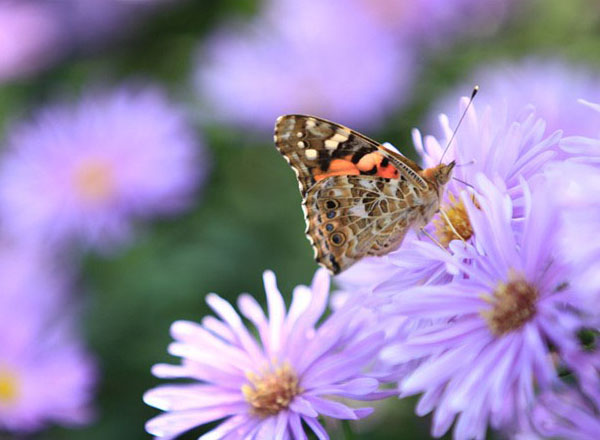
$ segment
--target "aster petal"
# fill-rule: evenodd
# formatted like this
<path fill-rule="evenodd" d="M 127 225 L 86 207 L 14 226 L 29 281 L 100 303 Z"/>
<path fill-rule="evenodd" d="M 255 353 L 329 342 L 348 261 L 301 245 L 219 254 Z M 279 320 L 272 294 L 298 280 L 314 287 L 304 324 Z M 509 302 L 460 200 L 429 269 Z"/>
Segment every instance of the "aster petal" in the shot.
<path fill-rule="evenodd" d="M 258 331 L 259 335 L 264 347 L 268 346 L 269 336 L 269 326 L 268 321 L 261 307 L 254 298 L 247 294 L 241 294 L 238 300 L 238 306 L 241 312 L 246 318 L 252 322 Z"/>
<path fill-rule="evenodd" d="M 319 440 L 329 440 L 329 437 L 326 431 L 316 418 L 305 417 L 301 417 L 305 422 L 312 430 L 315 434 Z"/>
<path fill-rule="evenodd" d="M 183 342 L 182 346 L 191 346 L 195 349 L 204 350 L 208 353 L 218 351 L 221 355 L 220 363 L 223 361 L 230 365 L 234 365 L 239 368 L 250 369 L 253 360 L 249 358 L 248 353 L 232 345 L 224 343 L 198 324 L 187 321 L 175 321 L 171 327 L 171 333 L 174 339 L 178 340 Z"/>
<path fill-rule="evenodd" d="M 231 344 L 236 344 L 236 339 L 235 335 L 227 325 L 213 316 L 205 316 L 202 320 L 202 325 L 205 329 L 209 331 Z"/>
<path fill-rule="evenodd" d="M 173 412 L 162 414 L 148 421 L 146 425 L 146 431 L 151 434 L 160 437 L 177 436 L 199 425 L 217 420 L 235 414 L 244 413 L 247 409 L 247 404 L 234 404 L 210 409 L 190 410 Z"/>
<path fill-rule="evenodd" d="M 274 440 L 283 440 L 289 438 L 288 427 L 288 421 L 289 415 L 288 411 L 281 411 L 276 415 L 275 435 Z"/>
<path fill-rule="evenodd" d="M 237 439 L 241 438 L 255 427 L 259 423 L 257 419 L 253 419 L 245 414 L 241 414 L 229 418 L 213 429 L 199 437 L 198 440 L 219 440 L 230 436 Z"/>
<path fill-rule="evenodd" d="M 355 414 L 354 410 L 339 402 L 332 401 L 315 396 L 305 395 L 305 398 L 318 413 L 323 415 L 346 420 L 354 420 L 358 418 Z"/>
<path fill-rule="evenodd" d="M 321 387 L 314 390 L 307 391 L 306 394 L 311 395 L 334 395 L 351 398 L 359 398 L 377 390 L 379 386 L 379 381 L 374 378 L 357 378 L 344 383 Z"/>
<path fill-rule="evenodd" d="M 215 294 L 209 294 L 206 298 L 207 304 L 229 325 L 231 329 L 236 335 L 238 341 L 241 345 L 255 361 L 259 361 L 262 357 L 260 353 L 260 350 L 255 341 L 248 332 L 241 319 L 229 302 L 228 302 Z"/>
<path fill-rule="evenodd" d="M 393 308 L 399 314 L 407 316 L 413 316 L 432 319 L 454 316 L 462 312 L 467 313 L 476 313 L 483 308 L 483 303 L 476 292 L 471 292 L 473 286 L 469 285 L 462 286 L 448 285 L 447 287 L 433 286 L 420 286 L 403 292 L 397 297 Z"/>
<path fill-rule="evenodd" d="M 274 273 L 271 271 L 265 271 L 263 275 L 263 280 L 267 297 L 267 302 L 269 317 L 269 343 L 267 347 L 267 350 L 274 354 L 281 348 L 281 338 L 288 336 L 280 334 L 286 317 L 285 303 L 276 283 L 276 279 Z"/>
<path fill-rule="evenodd" d="M 307 436 L 303 429 L 301 419 L 299 415 L 291 411 L 289 419 L 290 429 L 292 433 L 294 440 L 308 440 Z"/>
<path fill-rule="evenodd" d="M 291 410 L 304 416 L 311 417 L 316 417 L 319 415 L 316 411 L 307 400 L 302 397 L 301 395 L 297 395 L 292 401 L 289 406 L 290 410 Z"/>
<path fill-rule="evenodd" d="M 308 367 L 302 374 L 302 383 L 309 390 L 332 383 L 345 380 L 355 375 L 360 368 L 367 364 L 369 360 L 375 358 L 381 347 L 384 337 L 383 332 L 378 332 L 354 343 L 351 350 L 347 350 L 343 352 L 331 355 Z"/>
<path fill-rule="evenodd" d="M 212 385 L 200 384 L 182 384 L 180 385 L 165 385 L 157 387 L 145 393 L 143 399 L 146 404 L 165 411 L 176 411 L 201 408 L 227 404 L 245 402 L 242 394 L 237 390 L 224 390 L 220 387 Z"/>

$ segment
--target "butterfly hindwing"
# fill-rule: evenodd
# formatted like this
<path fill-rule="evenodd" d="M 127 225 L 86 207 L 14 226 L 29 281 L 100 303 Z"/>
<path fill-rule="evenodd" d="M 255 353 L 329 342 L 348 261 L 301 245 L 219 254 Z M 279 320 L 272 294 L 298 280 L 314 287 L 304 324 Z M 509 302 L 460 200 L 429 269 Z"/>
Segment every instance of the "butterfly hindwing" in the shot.
<path fill-rule="evenodd" d="M 407 180 L 389 179 L 373 176 L 352 176 L 335 176 L 318 182 L 310 189 L 304 202 L 307 225 L 307 234 L 315 251 L 315 260 L 335 274 L 342 271 L 364 256 L 385 254 L 399 245 L 410 227 L 414 224 L 419 215 L 416 200 L 421 196 Z"/>

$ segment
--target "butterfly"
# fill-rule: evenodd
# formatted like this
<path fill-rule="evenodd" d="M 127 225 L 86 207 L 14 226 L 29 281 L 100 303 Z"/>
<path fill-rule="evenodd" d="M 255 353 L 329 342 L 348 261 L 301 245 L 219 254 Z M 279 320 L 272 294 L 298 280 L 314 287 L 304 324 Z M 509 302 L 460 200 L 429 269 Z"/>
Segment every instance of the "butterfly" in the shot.
<path fill-rule="evenodd" d="M 349 128 L 314 116 L 302 115 L 284 115 L 277 118 L 274 134 L 275 145 L 296 174 L 302 199 L 302 207 L 306 221 L 306 234 L 313 248 L 316 261 L 334 274 L 340 273 L 365 256 L 381 256 L 399 247 L 409 229 L 422 230 L 439 210 L 444 188 L 450 179 L 455 161 L 423 170 L 418 164 L 395 151 Z"/>

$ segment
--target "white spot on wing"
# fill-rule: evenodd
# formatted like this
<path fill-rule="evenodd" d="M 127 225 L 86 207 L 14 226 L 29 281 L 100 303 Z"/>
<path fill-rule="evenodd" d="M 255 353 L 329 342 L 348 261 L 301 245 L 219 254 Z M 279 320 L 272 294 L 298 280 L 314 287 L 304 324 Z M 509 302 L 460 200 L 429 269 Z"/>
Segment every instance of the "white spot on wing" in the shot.
<path fill-rule="evenodd" d="M 332 139 L 329 139 L 325 141 L 325 145 L 326 149 L 333 150 L 335 150 L 338 146 L 339 144 L 340 143 Z"/>
<path fill-rule="evenodd" d="M 313 149 L 308 149 L 305 151 L 305 155 L 308 160 L 313 160 L 317 159 L 318 155 L 318 154 L 317 150 Z"/>
<path fill-rule="evenodd" d="M 298 141 L 297 144 L 298 148 L 305 148 L 306 146 L 306 144 L 302 141 Z"/>

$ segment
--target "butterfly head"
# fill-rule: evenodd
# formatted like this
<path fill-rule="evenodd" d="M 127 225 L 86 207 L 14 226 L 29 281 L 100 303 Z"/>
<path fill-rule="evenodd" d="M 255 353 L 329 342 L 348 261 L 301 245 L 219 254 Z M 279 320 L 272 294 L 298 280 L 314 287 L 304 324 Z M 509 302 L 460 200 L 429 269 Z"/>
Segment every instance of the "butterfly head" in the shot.
<path fill-rule="evenodd" d="M 441 164 L 423 171 L 423 176 L 434 183 L 440 188 L 446 185 L 449 181 L 451 177 L 452 171 L 456 164 L 455 161 L 453 161 L 447 164 Z"/>

